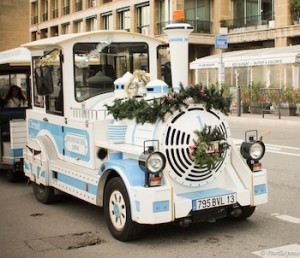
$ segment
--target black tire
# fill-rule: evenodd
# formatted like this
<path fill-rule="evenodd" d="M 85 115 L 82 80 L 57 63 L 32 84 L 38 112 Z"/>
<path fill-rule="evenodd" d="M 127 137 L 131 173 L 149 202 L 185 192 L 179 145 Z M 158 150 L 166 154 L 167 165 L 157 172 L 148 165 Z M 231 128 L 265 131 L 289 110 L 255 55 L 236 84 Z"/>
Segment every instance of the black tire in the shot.
<path fill-rule="evenodd" d="M 25 181 L 26 178 L 24 172 L 22 171 L 16 171 L 12 169 L 10 170 L 6 170 L 6 177 L 8 181 L 14 183 L 12 182 L 16 182 Z"/>
<path fill-rule="evenodd" d="M 54 200 L 54 188 L 53 188 L 49 186 L 45 186 L 41 184 L 39 185 L 33 182 L 31 182 L 33 188 L 34 194 L 37 200 L 40 202 L 44 204 L 49 204 L 53 202 Z"/>
<path fill-rule="evenodd" d="M 10 169 L 8 170 L 6 170 L 6 177 L 9 182 L 15 182 L 20 181 L 21 176 L 20 173 L 15 171 L 16 170 Z"/>
<path fill-rule="evenodd" d="M 242 220 L 244 220 L 250 217 L 254 212 L 256 208 L 256 206 L 248 206 L 246 207 L 241 207 L 242 211 L 241 215 L 238 217 L 237 218 L 237 219 Z"/>
<path fill-rule="evenodd" d="M 105 188 L 104 199 L 104 213 L 107 225 L 112 236 L 118 240 L 124 242 L 136 239 L 141 235 L 143 229 L 143 225 L 137 223 L 131 220 L 131 211 L 129 199 L 127 191 L 125 186 L 121 178 L 117 177 L 110 179 Z"/>

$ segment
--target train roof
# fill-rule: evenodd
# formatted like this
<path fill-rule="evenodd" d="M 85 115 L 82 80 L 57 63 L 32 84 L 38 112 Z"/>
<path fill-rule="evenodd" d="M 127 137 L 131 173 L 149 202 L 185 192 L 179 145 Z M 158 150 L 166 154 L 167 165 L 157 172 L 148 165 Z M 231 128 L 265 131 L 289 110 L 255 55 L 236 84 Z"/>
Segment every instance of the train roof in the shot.
<path fill-rule="evenodd" d="M 30 65 L 31 59 L 30 51 L 27 48 L 23 47 L 20 47 L 16 48 L 0 52 L 0 65 L 4 65 L 4 64 L 8 65 L 19 66 L 26 65 Z"/>

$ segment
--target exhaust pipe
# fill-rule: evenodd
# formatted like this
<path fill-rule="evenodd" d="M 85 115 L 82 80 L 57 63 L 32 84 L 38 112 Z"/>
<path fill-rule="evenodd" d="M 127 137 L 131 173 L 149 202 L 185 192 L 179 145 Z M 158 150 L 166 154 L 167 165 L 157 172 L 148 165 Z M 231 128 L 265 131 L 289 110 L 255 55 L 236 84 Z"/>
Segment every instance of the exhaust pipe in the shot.
<path fill-rule="evenodd" d="M 192 222 L 193 221 L 189 218 L 184 218 L 179 221 L 179 226 L 183 228 L 187 228 Z"/>
<path fill-rule="evenodd" d="M 242 210 L 240 208 L 236 208 L 234 209 L 229 212 L 229 216 L 237 218 L 238 217 L 242 214 Z"/>

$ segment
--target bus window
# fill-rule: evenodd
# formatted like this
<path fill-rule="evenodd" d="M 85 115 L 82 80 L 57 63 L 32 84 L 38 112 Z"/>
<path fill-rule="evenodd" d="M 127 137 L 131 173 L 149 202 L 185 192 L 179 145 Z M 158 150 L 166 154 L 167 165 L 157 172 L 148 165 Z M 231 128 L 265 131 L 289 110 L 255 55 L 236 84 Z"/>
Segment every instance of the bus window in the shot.
<path fill-rule="evenodd" d="M 0 107 L 4 107 L 5 103 L 4 100 L 7 94 L 9 88 L 10 82 L 9 84 L 10 79 L 9 81 L 9 75 L 0 75 L 0 99 L 1 97 Z"/>
<path fill-rule="evenodd" d="M 4 108 L 5 107 L 27 107 L 30 103 L 30 97 L 28 83 L 29 85 L 29 77 L 28 73 L 15 73 L 13 74 L 6 74 L 0 75 L 0 107 Z M 20 106 L 17 102 L 16 105 L 11 105 L 7 103 L 9 98 L 8 94 L 10 94 L 10 89 L 14 84 L 20 88 L 20 94 L 24 96 L 25 100 L 20 103 Z"/>
<path fill-rule="evenodd" d="M 76 100 L 80 102 L 97 95 L 115 90 L 113 84 L 114 80 L 122 76 L 127 72 L 133 73 L 136 70 L 144 70 L 149 73 L 149 55 L 148 44 L 141 42 L 134 42 L 112 43 L 105 42 L 101 43 L 78 43 L 74 45 L 74 75 Z"/>

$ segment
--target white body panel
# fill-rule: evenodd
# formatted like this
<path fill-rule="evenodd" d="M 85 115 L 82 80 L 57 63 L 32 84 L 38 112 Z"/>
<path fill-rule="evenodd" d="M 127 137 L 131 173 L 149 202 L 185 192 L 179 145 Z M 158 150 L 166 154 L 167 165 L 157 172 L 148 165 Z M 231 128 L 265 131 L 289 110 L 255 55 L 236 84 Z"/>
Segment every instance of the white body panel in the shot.
<path fill-rule="evenodd" d="M 27 132 L 26 121 L 21 119 L 10 120 L 10 142 L 3 142 L 3 149 L 2 162 L 5 164 L 13 165 L 15 163 L 16 159 L 19 161 L 19 159 L 23 157 L 23 149 L 25 148 L 27 141 Z"/>

